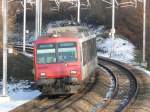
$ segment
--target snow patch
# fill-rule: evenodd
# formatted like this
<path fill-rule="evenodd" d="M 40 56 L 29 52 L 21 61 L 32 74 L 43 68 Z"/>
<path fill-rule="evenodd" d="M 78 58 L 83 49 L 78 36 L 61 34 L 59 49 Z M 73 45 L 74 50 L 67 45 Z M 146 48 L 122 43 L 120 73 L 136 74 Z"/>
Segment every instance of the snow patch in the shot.
<path fill-rule="evenodd" d="M 110 55 L 111 53 L 111 58 L 113 59 L 127 63 L 132 63 L 134 60 L 135 54 L 134 49 L 135 49 L 134 45 L 127 40 L 126 40 L 122 38 L 118 38 L 118 37 L 114 39 L 114 50 L 112 53 L 112 38 L 102 38 L 98 40 L 97 45 L 98 52 L 98 56 L 108 57 L 109 59 Z"/>
<path fill-rule="evenodd" d="M 33 58 L 33 54 L 25 52 L 26 53 L 22 52 L 22 54 L 30 58 Z"/>
<path fill-rule="evenodd" d="M 133 66 L 136 68 L 142 71 L 148 76 L 150 76 L 150 71 L 146 70 L 148 69 L 143 68 L 140 66 Z"/>
<path fill-rule="evenodd" d="M 114 52 L 112 52 L 112 39 L 111 37 L 107 38 L 98 37 L 97 40 L 97 48 L 98 52 L 97 54 L 98 56 L 102 56 L 105 57 L 110 58 L 110 53 L 111 55 L 111 59 L 112 59 L 126 63 L 127 63 L 131 65 L 144 72 L 146 72 L 144 73 L 148 75 L 146 76 L 150 76 L 150 71 L 149 71 L 142 67 L 140 63 L 135 61 L 136 55 L 140 55 L 138 54 L 136 54 L 136 49 L 134 45 L 130 42 L 127 40 L 123 38 L 121 37 L 123 36 L 117 36 L 116 38 L 115 36 L 114 43 Z"/>
<path fill-rule="evenodd" d="M 38 90 L 33 90 L 31 87 L 31 83 L 30 85 L 29 81 L 25 80 L 22 80 L 16 83 L 11 83 L 7 85 L 8 87 L 8 94 L 10 98 L 10 101 L 6 103 L 0 103 L 0 112 L 7 112 L 17 107 L 18 106 L 19 106 L 35 98 L 41 94 Z M 2 90 L 2 82 L 0 82 L 0 90 Z M 2 94 L 1 91 L 0 94 Z"/>

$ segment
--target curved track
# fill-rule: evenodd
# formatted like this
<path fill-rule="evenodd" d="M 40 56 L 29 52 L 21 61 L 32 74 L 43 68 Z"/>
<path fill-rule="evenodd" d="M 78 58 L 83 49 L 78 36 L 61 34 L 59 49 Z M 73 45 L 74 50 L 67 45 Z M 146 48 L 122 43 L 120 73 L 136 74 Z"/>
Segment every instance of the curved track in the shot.
<path fill-rule="evenodd" d="M 99 109 L 99 111 L 109 111 L 111 110 L 113 112 L 121 112 L 127 110 L 128 106 L 134 101 L 136 96 L 137 96 L 138 90 L 138 85 L 137 81 L 135 77 L 135 74 L 133 73 L 119 62 L 105 58 L 100 57 L 98 58 L 99 62 L 98 63 L 102 64 L 100 65 L 105 65 L 105 68 L 114 73 L 112 74 L 115 74 L 115 77 L 117 77 L 118 87 L 117 94 L 115 94 L 115 97 L 112 97 L 110 102 L 110 98 L 107 102 L 109 101 L 109 104 L 106 105 L 109 105 Z"/>
<path fill-rule="evenodd" d="M 129 106 L 134 100 L 137 94 L 138 90 L 138 85 L 135 77 L 134 76 L 135 74 L 133 73 L 123 65 L 119 62 L 111 60 L 106 58 L 98 57 L 98 64 L 99 66 L 96 72 L 86 84 L 85 88 L 82 90 L 77 94 L 70 95 L 66 96 L 58 97 L 52 98 L 54 97 L 39 97 L 15 109 L 10 112 L 56 112 L 60 111 L 65 112 L 97 112 L 101 111 L 112 112 L 119 112 L 127 110 Z"/>

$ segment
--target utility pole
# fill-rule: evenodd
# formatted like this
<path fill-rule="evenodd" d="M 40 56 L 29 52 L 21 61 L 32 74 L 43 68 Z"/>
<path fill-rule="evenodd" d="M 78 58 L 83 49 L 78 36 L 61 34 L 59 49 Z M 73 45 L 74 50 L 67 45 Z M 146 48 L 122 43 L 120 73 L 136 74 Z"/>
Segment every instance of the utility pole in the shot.
<path fill-rule="evenodd" d="M 7 43 L 8 37 L 7 32 L 8 32 L 7 28 L 8 30 L 7 25 L 7 21 L 8 17 L 7 19 L 8 5 L 8 1 L 6 0 L 2 0 L 2 13 L 3 27 L 3 80 L 2 85 L 3 83 L 2 88 L 2 96 L 0 96 L 0 102 L 4 102 L 9 101 L 9 99 L 7 89 Z"/>
<path fill-rule="evenodd" d="M 42 0 L 40 0 L 40 5 L 39 3 L 40 7 L 39 9 L 40 11 L 39 17 L 40 15 L 39 19 L 40 18 L 39 22 L 40 21 L 39 25 L 40 23 L 39 28 L 39 35 L 41 35 L 42 31 L 42 4 L 43 4 Z"/>
<path fill-rule="evenodd" d="M 112 5 L 108 7 L 105 8 L 110 8 L 111 6 L 112 10 L 112 27 L 110 33 L 110 34 L 112 38 L 112 47 L 111 45 L 112 49 L 111 47 L 110 58 L 111 58 L 114 51 L 115 43 L 114 45 L 115 35 L 115 31 L 116 33 L 115 26 L 115 10 L 116 6 L 119 7 L 125 8 L 126 7 L 132 7 L 136 8 L 137 6 L 137 2 L 139 1 L 135 0 L 131 2 L 131 0 L 127 1 L 122 2 L 124 1 L 119 1 L 119 2 L 116 0 L 101 0 L 104 2 L 108 4 L 108 5 Z"/>
<path fill-rule="evenodd" d="M 80 5 L 80 0 L 76 1 L 78 2 L 77 5 L 77 21 L 80 25 L 80 9 L 81 3 Z"/>
<path fill-rule="evenodd" d="M 24 20 L 23 25 L 23 52 L 27 52 L 25 51 L 26 41 L 26 2 L 28 1 L 24 0 L 24 17 L 23 22 Z"/>
<path fill-rule="evenodd" d="M 115 0 L 112 0 L 112 26 L 111 30 L 112 42 L 112 50 L 110 54 L 110 59 L 112 56 L 113 51 L 114 53 L 114 46 L 115 32 Z"/>
<path fill-rule="evenodd" d="M 143 0 L 143 60 L 142 60 L 144 65 L 146 66 L 146 0 Z"/>
<path fill-rule="evenodd" d="M 37 39 L 39 35 L 39 21 L 40 23 L 39 16 L 39 7 L 40 3 L 39 5 L 39 0 L 36 0 L 36 10 L 35 23 L 36 21 L 35 26 L 35 39 Z"/>
<path fill-rule="evenodd" d="M 36 24 L 35 29 L 35 37 L 37 40 L 38 36 L 42 35 L 41 34 L 42 28 L 42 0 L 36 0 L 36 15 L 35 22 L 36 20 L 35 26 Z"/>
<path fill-rule="evenodd" d="M 43 5 L 42 0 L 36 0 L 36 10 L 35 23 L 35 39 L 39 38 L 37 37 L 41 35 L 42 29 L 42 3 Z"/>
<path fill-rule="evenodd" d="M 2 12 L 3 16 L 3 89 L 2 94 L 3 96 L 7 96 L 7 37 L 8 39 L 7 34 L 7 30 L 8 32 L 7 27 L 7 15 L 8 9 L 7 11 L 8 7 L 7 1 L 8 2 L 7 0 L 3 0 L 2 3 L 3 7 L 2 5 L 3 14 Z"/>

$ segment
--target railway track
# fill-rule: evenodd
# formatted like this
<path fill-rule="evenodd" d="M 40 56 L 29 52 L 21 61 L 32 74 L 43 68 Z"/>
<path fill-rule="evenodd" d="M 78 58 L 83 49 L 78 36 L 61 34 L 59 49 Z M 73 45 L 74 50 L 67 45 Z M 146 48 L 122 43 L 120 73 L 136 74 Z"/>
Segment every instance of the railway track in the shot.
<path fill-rule="evenodd" d="M 65 109 L 67 107 L 80 99 L 89 92 L 91 88 L 92 90 L 95 80 L 96 80 L 96 76 L 97 75 L 93 74 L 90 79 L 89 81 L 85 82 L 85 88 L 81 89 L 79 92 L 79 93 L 70 95 L 54 96 L 49 97 L 47 96 L 40 96 L 37 98 L 17 108 L 9 112 L 38 112 L 55 111 L 59 111 Z"/>
<path fill-rule="evenodd" d="M 19 51 L 23 51 L 23 45 L 21 44 L 18 44 L 14 45 L 9 45 L 12 46 L 15 50 Z M 25 50 L 27 51 L 25 52 L 32 53 L 33 53 L 33 46 L 31 45 L 26 45 Z"/>
<path fill-rule="evenodd" d="M 138 93 L 138 85 L 137 81 L 135 77 L 135 74 L 128 69 L 119 62 L 105 58 L 100 57 L 98 58 L 100 65 L 101 66 L 105 65 L 104 67 L 109 70 L 109 71 L 115 75 L 114 77 L 116 77 L 118 85 L 117 92 L 114 93 L 113 97 L 107 100 L 106 103 L 102 104 L 105 106 L 100 106 L 102 107 L 98 109 L 98 111 L 113 112 L 122 112 L 127 110 L 131 103 L 133 103 Z"/>
<path fill-rule="evenodd" d="M 135 74 L 133 73 L 123 65 L 121 63 L 105 58 L 99 57 L 98 60 L 99 67 L 96 71 L 96 74 L 93 75 L 90 82 L 87 82 L 85 88 L 77 94 L 58 97 L 52 98 L 54 97 L 41 97 L 41 96 L 23 105 L 11 111 L 12 112 L 52 112 L 56 112 L 60 111 L 65 112 L 98 112 L 102 111 L 111 112 L 119 112 L 126 111 L 131 104 L 134 100 L 137 94 L 138 90 L 138 85 L 135 77 L 134 76 Z"/>

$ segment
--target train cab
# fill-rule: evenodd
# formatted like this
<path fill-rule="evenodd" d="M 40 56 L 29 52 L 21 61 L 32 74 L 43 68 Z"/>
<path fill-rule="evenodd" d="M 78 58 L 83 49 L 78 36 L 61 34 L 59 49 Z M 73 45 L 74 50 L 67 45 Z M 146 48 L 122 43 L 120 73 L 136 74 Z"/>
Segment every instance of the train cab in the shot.
<path fill-rule="evenodd" d="M 75 87 L 76 89 L 78 88 L 79 89 L 82 83 L 88 76 L 91 71 L 93 71 L 95 64 L 95 51 L 94 49 L 96 45 L 95 38 L 90 39 L 84 38 L 80 38 L 79 34 L 76 29 L 74 31 L 72 27 L 66 29 L 65 31 L 66 28 L 60 28 L 58 29 L 62 31 L 57 31 L 57 36 L 50 36 L 48 35 L 42 36 L 34 42 L 34 61 L 35 75 L 35 79 L 41 91 L 45 93 L 46 92 L 51 94 L 55 94 L 67 92 L 70 93 L 74 93 Z M 61 32 L 61 35 L 58 35 L 58 32 Z M 71 34 L 69 31 L 70 29 L 72 32 Z M 73 35 L 76 34 L 78 35 Z M 85 56 L 88 55 L 90 56 Z"/>

